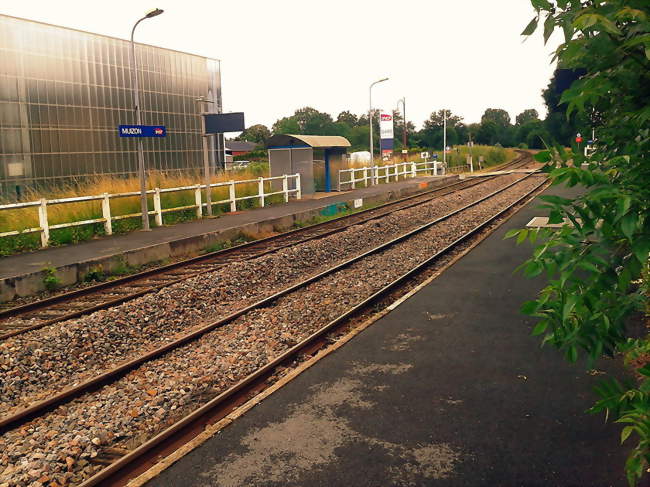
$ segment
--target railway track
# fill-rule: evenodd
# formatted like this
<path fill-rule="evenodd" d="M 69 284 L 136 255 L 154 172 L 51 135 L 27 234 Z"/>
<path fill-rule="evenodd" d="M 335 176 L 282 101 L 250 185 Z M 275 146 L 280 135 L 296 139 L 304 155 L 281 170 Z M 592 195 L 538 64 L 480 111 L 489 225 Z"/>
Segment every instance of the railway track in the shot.
<path fill-rule="evenodd" d="M 435 254 L 421 261 L 363 300 L 351 306 L 343 313 L 258 369 L 152 438 L 131 451 L 106 447 L 95 463 L 108 466 L 81 484 L 85 487 L 93 485 L 115 485 L 115 481 L 135 467 L 149 454 L 153 458 L 160 452 L 188 439 L 197 434 L 207 424 L 215 420 L 215 411 L 223 411 L 227 401 L 242 402 L 242 396 L 265 381 L 278 366 L 294 359 L 297 355 L 324 343 L 323 337 L 369 306 L 411 278 L 487 226 L 506 212 L 538 190 L 546 182 L 545 178 L 540 182 L 530 183 L 532 188 L 506 206 L 498 205 L 498 211 L 471 228 Z M 227 325 L 246 313 L 271 307 L 282 298 L 305 289 L 368 258 L 398 247 L 413 238 L 421 237 L 429 230 L 441 223 L 470 211 L 482 203 L 498 196 L 514 186 L 536 176 L 528 175 L 492 193 L 376 247 L 360 255 L 350 259 L 234 313 L 211 323 L 151 352 L 92 379 L 73 387 L 18 413 L 0 420 L 0 432 L 14 430 L 29 420 L 44 414 L 54 408 L 115 381 L 144 364 L 179 348 L 216 329 Z"/>
<path fill-rule="evenodd" d="M 523 150 L 514 150 L 520 155 L 512 160 L 497 166 L 487 169 L 490 171 L 503 171 L 522 168 L 534 162 L 531 153 Z"/>
<path fill-rule="evenodd" d="M 487 179 L 457 182 L 361 211 L 333 220 L 293 230 L 277 235 L 249 242 L 230 248 L 209 253 L 128 276 L 53 296 L 16 307 L 0 311 L 0 340 L 112 307 L 179 282 L 217 269 L 229 263 L 255 258 L 281 249 L 343 231 L 348 227 L 383 217 L 395 211 L 409 208 L 426 203 L 435 198 L 459 191 L 482 183 Z"/>

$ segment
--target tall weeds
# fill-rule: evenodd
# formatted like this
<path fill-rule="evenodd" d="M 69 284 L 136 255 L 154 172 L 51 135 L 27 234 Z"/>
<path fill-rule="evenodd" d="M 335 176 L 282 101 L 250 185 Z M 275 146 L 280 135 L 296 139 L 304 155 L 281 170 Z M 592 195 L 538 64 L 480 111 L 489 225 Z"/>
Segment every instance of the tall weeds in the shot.
<path fill-rule="evenodd" d="M 91 195 L 126 193 L 139 191 L 139 181 L 137 177 L 125 178 L 104 176 L 43 190 L 27 190 L 22 201 L 35 201 L 41 199 L 57 199 Z M 90 201 L 47 205 L 49 225 L 102 218 L 101 201 Z M 54 246 L 80 242 L 104 235 L 104 223 L 95 223 L 81 226 L 50 230 L 50 245 Z M 38 211 L 35 207 L 21 209 L 0 211 L 0 232 L 22 230 L 39 226 Z M 180 173 L 149 172 L 148 177 L 148 188 L 170 188 L 196 185 L 203 182 L 202 174 L 194 172 Z M 40 248 L 40 235 L 35 233 L 0 238 L 0 255 L 7 255 L 19 252 Z M 268 176 L 268 165 L 256 164 L 247 169 L 231 171 L 227 174 L 214 175 L 211 182 L 223 182 L 231 180 L 245 180 Z M 117 216 L 133 214 L 140 212 L 140 201 L 138 196 L 111 198 L 111 216 Z M 194 190 L 161 194 L 162 209 L 194 205 L 195 201 Z M 113 233 L 124 233 L 141 228 L 141 220 L 139 216 L 113 221 Z M 172 224 L 197 218 L 194 209 L 163 213 L 163 224 Z M 236 197 L 256 195 L 258 190 L 257 182 L 236 185 Z M 211 195 L 213 202 L 229 199 L 228 188 L 213 188 Z M 242 210 L 259 206 L 257 197 L 237 202 L 238 209 Z M 213 213 L 218 215 L 231 209 L 228 204 L 213 205 Z M 267 198 L 267 204 L 282 201 L 282 194 Z M 149 196 L 149 209 L 153 211 L 153 200 Z M 267 182 L 266 190 L 270 190 Z"/>

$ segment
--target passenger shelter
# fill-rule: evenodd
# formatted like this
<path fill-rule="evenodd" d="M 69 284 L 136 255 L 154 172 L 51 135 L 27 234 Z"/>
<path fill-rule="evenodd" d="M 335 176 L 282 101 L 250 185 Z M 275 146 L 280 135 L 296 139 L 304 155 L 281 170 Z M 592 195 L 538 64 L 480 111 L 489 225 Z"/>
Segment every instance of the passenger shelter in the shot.
<path fill-rule="evenodd" d="M 300 174 L 301 190 L 303 195 L 313 194 L 317 191 L 332 191 L 332 183 L 336 178 L 339 169 L 347 168 L 347 159 L 345 155 L 351 144 L 347 139 L 341 136 L 326 136 L 279 134 L 271 137 L 267 144 L 271 176 L 281 176 L 285 174 Z"/>

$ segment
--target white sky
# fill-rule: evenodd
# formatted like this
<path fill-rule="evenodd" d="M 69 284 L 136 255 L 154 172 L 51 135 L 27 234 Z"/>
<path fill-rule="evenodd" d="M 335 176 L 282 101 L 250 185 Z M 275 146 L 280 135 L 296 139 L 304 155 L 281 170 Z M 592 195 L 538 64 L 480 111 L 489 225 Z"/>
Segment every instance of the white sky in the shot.
<path fill-rule="evenodd" d="M 133 23 L 152 7 L 165 9 L 164 15 L 142 22 L 136 32 L 136 41 L 221 59 L 224 111 L 245 111 L 247 127 L 258 122 L 269 126 L 278 118 L 290 115 L 298 108 L 308 105 L 335 116 L 346 108 L 357 114 L 368 111 L 368 88 L 371 82 L 387 76 L 391 79 L 373 88 L 373 106 L 389 110 L 395 107 L 398 99 L 405 95 L 408 118 L 419 127 L 432 111 L 447 107 L 469 122 L 477 122 L 486 108 L 505 108 L 513 118 L 526 108 L 536 108 L 542 116 L 546 113 L 541 95 L 553 71 L 550 54 L 560 40 L 556 34 L 545 47 L 539 32 L 523 43 L 520 33 L 535 14 L 528 0 L 331 0 L 318 2 L 311 0 L 146 0 L 112 0 L 108 2 L 81 0 L 25 0 L 18 2 L 4 0 L 0 5 L 1 13 L 128 39 Z"/>

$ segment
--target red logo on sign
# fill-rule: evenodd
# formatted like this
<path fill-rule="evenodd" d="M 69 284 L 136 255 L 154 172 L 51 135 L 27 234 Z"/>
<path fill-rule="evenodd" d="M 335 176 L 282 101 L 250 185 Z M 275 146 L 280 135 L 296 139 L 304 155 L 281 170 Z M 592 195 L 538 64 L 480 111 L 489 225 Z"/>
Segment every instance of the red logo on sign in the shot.
<path fill-rule="evenodd" d="M 577 143 L 581 143 L 583 140 L 583 138 L 581 137 L 576 137 L 576 141 Z"/>
<path fill-rule="evenodd" d="M 386 114 L 381 114 L 381 121 L 391 121 L 392 119 L 392 115 Z"/>
<path fill-rule="evenodd" d="M 162 135 L 163 133 L 163 129 L 159 128 L 155 128 L 157 129 L 154 129 L 154 133 L 157 135 Z"/>

